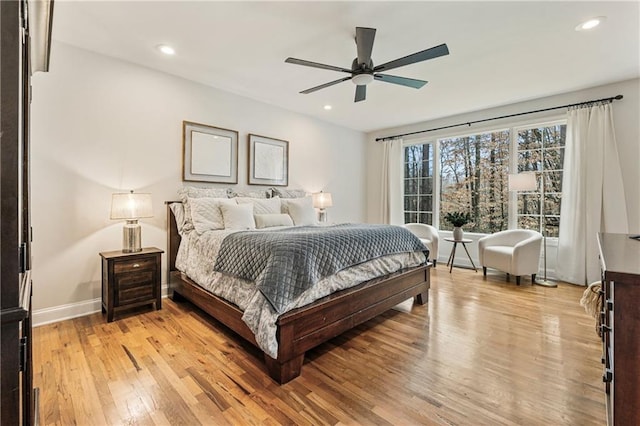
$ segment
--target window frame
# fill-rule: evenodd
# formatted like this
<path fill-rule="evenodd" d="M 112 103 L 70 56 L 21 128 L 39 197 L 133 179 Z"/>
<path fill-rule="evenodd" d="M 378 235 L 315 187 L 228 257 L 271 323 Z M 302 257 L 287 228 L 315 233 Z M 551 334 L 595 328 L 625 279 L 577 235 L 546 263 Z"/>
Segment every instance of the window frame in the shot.
<path fill-rule="evenodd" d="M 450 234 L 452 231 L 440 229 L 440 198 L 441 194 L 440 181 L 440 141 L 444 139 L 450 139 L 487 133 L 503 131 L 508 131 L 510 135 L 508 173 L 517 172 L 518 168 L 518 148 L 517 137 L 518 131 L 533 128 L 567 124 L 566 114 L 554 114 L 545 117 L 531 118 L 511 121 L 504 125 L 490 125 L 485 123 L 476 127 L 472 130 L 468 128 L 455 132 L 439 131 L 427 137 L 417 137 L 403 140 L 403 183 L 402 187 L 403 213 L 404 219 L 404 150 L 407 146 L 429 144 L 433 147 L 433 215 L 433 225 L 441 232 Z M 509 190 L 508 203 L 508 229 L 517 229 L 517 193 Z M 554 244 L 557 244 L 557 237 L 550 237 L 546 238 Z M 487 235 L 482 233 L 464 232 L 473 235 Z"/>

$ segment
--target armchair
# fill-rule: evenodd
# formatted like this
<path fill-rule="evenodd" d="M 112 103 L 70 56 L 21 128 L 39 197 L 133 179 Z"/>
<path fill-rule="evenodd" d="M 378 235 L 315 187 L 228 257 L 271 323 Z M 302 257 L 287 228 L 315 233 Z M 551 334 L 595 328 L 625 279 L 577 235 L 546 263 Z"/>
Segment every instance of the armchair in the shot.
<path fill-rule="evenodd" d="M 487 267 L 497 269 L 507 273 L 507 281 L 511 273 L 516 276 L 516 283 L 520 286 L 520 277 L 523 275 L 531 275 L 532 283 L 535 282 L 535 277 L 538 271 L 540 258 L 542 240 L 542 236 L 538 231 L 518 229 L 502 231 L 486 236 L 478 240 L 479 259 L 483 269 L 483 275 L 486 276 Z"/>
<path fill-rule="evenodd" d="M 434 267 L 435 269 L 438 257 L 439 236 L 438 231 L 436 228 L 430 225 L 419 223 L 410 223 L 408 224 L 402 225 L 414 234 L 427 246 Z"/>

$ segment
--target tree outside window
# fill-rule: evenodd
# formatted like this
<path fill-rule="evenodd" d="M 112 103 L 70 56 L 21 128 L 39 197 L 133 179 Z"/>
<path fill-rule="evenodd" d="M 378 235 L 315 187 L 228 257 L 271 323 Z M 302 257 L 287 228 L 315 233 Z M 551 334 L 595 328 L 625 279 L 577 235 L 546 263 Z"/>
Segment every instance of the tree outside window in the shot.
<path fill-rule="evenodd" d="M 508 228 L 508 175 L 510 135 L 508 129 L 440 140 L 440 218 L 451 212 L 469 213 L 472 222 L 464 226 L 465 231 L 483 233 L 494 233 Z M 449 230 L 454 229 L 450 223 L 440 220 L 440 229 Z"/>
<path fill-rule="evenodd" d="M 562 184 L 566 131 L 566 124 L 557 124 L 549 126 L 541 126 L 521 129 L 517 130 L 518 172 L 535 172 L 539 182 L 537 191 L 518 193 L 518 199 L 517 220 L 518 228 L 539 230 L 549 237 L 558 237 L 559 231 L 560 210 L 562 194 Z M 540 201 L 542 197 L 541 181 L 544 181 L 544 202 L 542 212 L 540 208 Z"/>
<path fill-rule="evenodd" d="M 404 147 L 404 219 L 405 223 L 418 223 L 433 224 L 433 146 L 430 144 L 418 144 Z"/>

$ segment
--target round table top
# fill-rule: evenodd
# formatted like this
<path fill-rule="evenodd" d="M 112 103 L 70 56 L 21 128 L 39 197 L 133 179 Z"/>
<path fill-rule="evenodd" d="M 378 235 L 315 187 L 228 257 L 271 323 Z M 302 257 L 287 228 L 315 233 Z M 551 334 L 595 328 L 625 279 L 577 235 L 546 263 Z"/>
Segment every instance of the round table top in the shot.
<path fill-rule="evenodd" d="M 445 241 L 457 243 L 471 243 L 474 241 L 471 239 L 465 239 L 457 240 L 453 238 L 444 238 Z"/>

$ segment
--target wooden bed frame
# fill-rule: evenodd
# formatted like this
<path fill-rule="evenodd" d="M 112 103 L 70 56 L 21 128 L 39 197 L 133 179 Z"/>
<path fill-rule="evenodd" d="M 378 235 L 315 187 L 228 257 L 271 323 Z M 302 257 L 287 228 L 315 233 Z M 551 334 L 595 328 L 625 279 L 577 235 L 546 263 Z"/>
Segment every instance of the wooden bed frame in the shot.
<path fill-rule="evenodd" d="M 277 323 L 278 357 L 274 359 L 265 354 L 264 358 L 269 375 L 280 384 L 286 383 L 300 375 L 306 351 L 388 310 L 413 296 L 418 304 L 427 304 L 430 285 L 430 265 L 424 265 L 407 269 L 365 282 L 354 287 L 334 293 L 310 304 L 288 312 L 280 316 Z M 243 312 L 235 305 L 206 291 L 181 272 L 176 269 L 175 262 L 181 237 L 178 233 L 175 219 L 169 205 L 177 201 L 167 201 L 168 242 L 167 275 L 169 294 L 175 301 L 186 300 L 197 306 L 248 341 L 257 346 L 253 333 L 241 319 Z"/>

